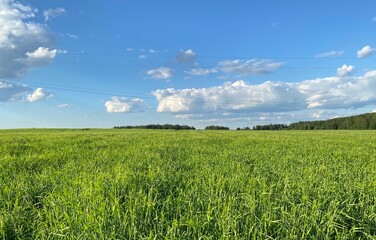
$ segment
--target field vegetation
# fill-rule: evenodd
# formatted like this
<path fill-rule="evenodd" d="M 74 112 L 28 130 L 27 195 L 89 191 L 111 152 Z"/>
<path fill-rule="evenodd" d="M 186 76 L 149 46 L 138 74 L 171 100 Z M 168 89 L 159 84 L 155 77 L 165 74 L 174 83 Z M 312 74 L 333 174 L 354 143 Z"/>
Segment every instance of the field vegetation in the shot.
<path fill-rule="evenodd" d="M 376 234 L 376 134 L 372 131 L 212 131 L 136 130 L 111 129 L 113 130 L 0 130 L 0 239 L 335 239 L 374 239 Z"/>

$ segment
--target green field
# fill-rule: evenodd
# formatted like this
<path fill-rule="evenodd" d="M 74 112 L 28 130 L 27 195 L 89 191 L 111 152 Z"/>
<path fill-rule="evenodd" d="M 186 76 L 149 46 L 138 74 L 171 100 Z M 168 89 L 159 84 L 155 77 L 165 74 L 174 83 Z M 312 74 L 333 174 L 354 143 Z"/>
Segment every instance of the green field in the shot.
<path fill-rule="evenodd" d="M 178 131 L 124 130 L 4 130 L 0 132 L 0 239 L 335 239 L 376 239 L 376 131 L 284 131 L 266 132 L 244 131 Z"/>

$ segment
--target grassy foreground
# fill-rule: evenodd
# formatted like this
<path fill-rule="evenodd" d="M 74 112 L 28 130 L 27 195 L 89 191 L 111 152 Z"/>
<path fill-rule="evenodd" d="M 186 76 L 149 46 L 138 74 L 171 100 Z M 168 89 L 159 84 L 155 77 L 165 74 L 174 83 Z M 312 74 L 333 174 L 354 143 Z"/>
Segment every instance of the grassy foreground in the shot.
<path fill-rule="evenodd" d="M 335 239 L 376 238 L 376 131 L 323 131 L 307 132 L 289 131 L 267 132 L 231 131 L 163 131 L 141 130 L 9 130 L 0 132 L 0 239 Z"/>

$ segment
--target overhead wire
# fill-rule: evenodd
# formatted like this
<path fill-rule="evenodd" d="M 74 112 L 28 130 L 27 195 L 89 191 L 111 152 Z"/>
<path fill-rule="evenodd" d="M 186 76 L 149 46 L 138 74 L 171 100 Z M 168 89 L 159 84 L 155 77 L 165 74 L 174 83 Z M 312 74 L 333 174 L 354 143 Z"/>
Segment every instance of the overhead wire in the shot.
<path fill-rule="evenodd" d="M 129 97 L 147 99 L 155 99 L 156 96 L 149 94 L 138 94 L 126 92 L 117 91 L 103 90 L 87 88 L 79 88 L 59 85 L 26 81 L 20 81 L 26 83 L 30 86 L 39 87 L 44 87 L 50 89 L 58 90 L 63 91 L 83 93 L 104 95 L 122 97 Z M 263 103 L 259 101 L 236 101 L 227 99 L 225 100 L 216 100 L 198 99 L 194 99 L 184 98 L 180 96 L 179 98 L 169 98 L 168 101 L 173 102 L 187 102 L 194 103 L 217 104 L 229 104 L 227 105 L 236 104 L 260 104 L 260 103 L 264 106 L 276 106 L 274 105 L 283 106 L 292 106 L 296 105 L 295 103 L 287 104 L 286 103 L 282 104 L 279 102 L 273 102 Z"/>
<path fill-rule="evenodd" d="M 275 63 L 274 59 L 280 61 L 284 59 L 289 60 L 289 59 L 304 60 L 318 60 L 322 61 L 327 60 L 353 60 L 358 58 L 356 57 L 346 57 L 320 58 L 309 56 L 260 56 L 256 57 L 244 56 L 204 56 L 198 55 L 195 59 L 196 61 L 202 59 L 228 59 L 229 61 L 236 60 L 248 59 L 253 60 L 268 60 Z M 95 66 L 118 67 L 152 67 L 156 64 L 150 63 L 134 63 L 124 62 L 119 60 L 115 61 L 111 61 L 105 60 L 105 62 L 96 62 L 91 60 L 90 62 L 85 59 L 64 60 L 60 58 L 53 62 L 54 65 L 80 65 Z M 142 53 L 137 54 L 121 53 L 105 53 L 83 52 L 68 52 L 60 55 L 75 56 L 88 56 L 109 57 L 134 58 L 144 54 Z M 337 66 L 290 66 L 286 63 L 283 69 L 287 70 L 292 69 L 335 69 L 339 67 Z M 147 54 L 147 58 L 152 59 L 160 59 L 162 58 L 171 59 L 170 64 L 174 62 L 176 55 L 161 55 L 154 53 Z M 50 60 L 42 61 L 40 60 L 37 62 L 46 64 L 51 63 Z"/>
<path fill-rule="evenodd" d="M 101 89 L 85 88 L 69 86 L 55 84 L 45 83 L 35 82 L 29 81 L 23 80 L 25 81 L 20 81 L 30 86 L 39 87 L 43 87 L 56 90 L 67 91 L 85 93 L 93 94 L 110 95 L 115 96 L 113 95 L 122 96 L 145 98 L 152 98 L 152 95 L 148 94 L 144 94 L 125 92 L 121 91 L 105 90 Z"/>
<path fill-rule="evenodd" d="M 31 86 L 38 87 L 42 87 L 55 90 L 72 92 L 113 96 L 120 96 L 138 98 L 155 99 L 156 96 L 152 94 L 146 94 L 100 89 L 90 88 L 86 88 L 56 84 L 28 81 L 24 80 L 22 81 L 18 81 Z M 229 104 L 260 104 L 260 101 L 234 101 L 224 100 L 190 99 L 185 99 L 179 96 L 179 99 L 170 98 L 168 101 L 185 102 L 198 102 L 218 104 L 228 103 Z M 123 66 L 134 67 L 138 66 L 141 67 L 150 66 L 152 65 L 140 64 L 132 65 L 125 63 L 91 63 L 79 61 L 73 62 L 65 62 L 60 60 L 53 63 L 56 64 L 88 65 L 113 66 Z M 63 54 L 72 55 L 95 56 L 136 57 L 136 53 L 132 55 L 128 54 L 115 54 L 107 53 L 109 54 L 95 53 L 69 52 Z M 337 69 L 337 67 L 318 67 L 314 66 L 300 67 L 286 67 L 286 66 L 279 70 L 288 69 Z M 313 57 L 265 57 L 263 58 L 250 58 L 252 59 L 318 59 Z M 250 57 L 226 57 L 204 56 L 200 56 L 199 59 L 218 59 L 241 58 L 248 58 Z M 266 103 L 263 103 L 263 106 L 268 105 L 273 106 L 277 104 L 280 106 L 286 106 L 297 105 L 295 104 L 281 104 L 278 102 L 270 102 Z M 159 55 L 151 54 L 150 57 L 157 58 L 173 58 L 177 56 Z M 327 59 L 355 59 L 355 57 L 338 57 L 336 58 L 324 58 Z"/>
<path fill-rule="evenodd" d="M 352 59 L 359 59 L 356 57 L 346 57 L 342 56 L 334 57 L 327 57 L 305 56 L 251 56 L 213 56 L 197 55 L 196 58 L 203 59 L 270 59 L 309 59 L 313 60 L 315 59 L 319 60 Z M 106 53 L 84 52 L 71 52 L 69 51 L 63 54 L 66 55 L 71 55 L 93 56 L 116 57 L 138 57 L 141 55 L 147 55 L 148 57 L 159 58 L 166 58 L 175 59 L 178 55 L 162 55 L 157 53 L 141 52 L 135 53 L 137 52 L 127 53 Z"/>

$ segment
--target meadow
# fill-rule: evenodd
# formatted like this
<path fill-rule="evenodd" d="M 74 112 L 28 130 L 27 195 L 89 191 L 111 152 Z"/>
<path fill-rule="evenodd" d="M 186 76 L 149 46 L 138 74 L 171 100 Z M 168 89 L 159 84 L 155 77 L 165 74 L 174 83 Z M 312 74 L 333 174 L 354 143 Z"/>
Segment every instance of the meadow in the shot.
<path fill-rule="evenodd" d="M 359 239 L 376 239 L 376 131 L 184 131 L 162 130 L 58 130 L 0 130 L 0 239 Z"/>

